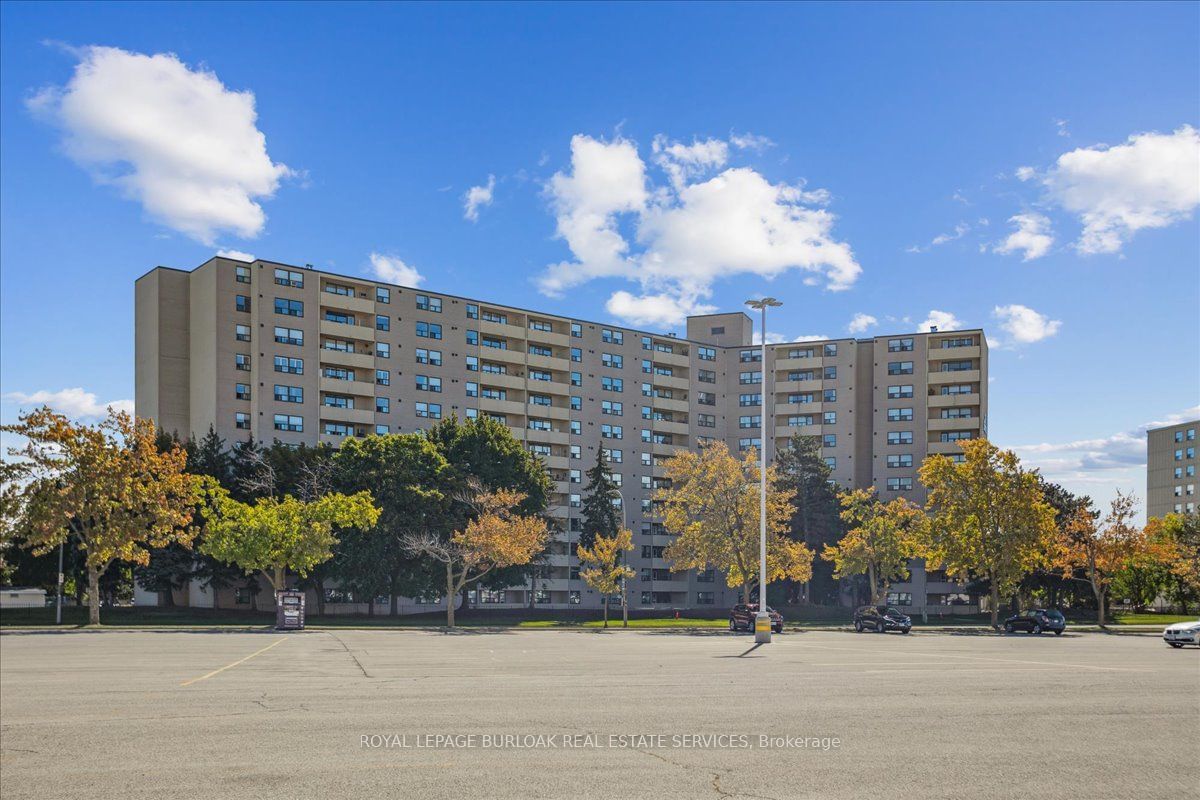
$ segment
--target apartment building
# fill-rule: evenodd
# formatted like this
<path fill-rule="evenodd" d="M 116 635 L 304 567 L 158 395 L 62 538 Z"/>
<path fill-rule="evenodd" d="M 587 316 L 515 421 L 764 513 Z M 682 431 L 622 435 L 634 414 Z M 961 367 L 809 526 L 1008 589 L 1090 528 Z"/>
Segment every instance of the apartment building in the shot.
<path fill-rule="evenodd" d="M 1197 459 L 1197 431 L 1200 427 L 1200 419 L 1149 430 L 1147 434 L 1147 481 L 1146 508 L 1147 518 L 1157 518 L 1172 513 L 1194 513 L 1197 509 L 1197 467 L 1200 463 Z"/>
<path fill-rule="evenodd" d="M 987 434 L 987 345 L 981 330 L 936 332 L 770 345 L 765 371 L 760 348 L 752 346 L 752 320 L 742 312 L 690 317 L 684 338 L 261 260 L 249 263 L 216 257 L 189 272 L 159 266 L 136 281 L 136 412 L 183 436 L 202 436 L 212 425 L 223 438 L 337 445 L 346 437 L 420 430 L 449 415 L 496 418 L 545 463 L 555 485 L 550 512 L 561 524 L 545 573 L 531 585 L 475 596 L 480 605 L 565 608 L 599 606 L 601 598 L 582 583 L 575 557 L 585 473 L 602 450 L 611 466 L 627 523 L 636 536 L 629 600 L 636 608 L 727 607 L 737 595 L 713 572 L 671 572 L 662 556 L 672 538 L 655 518 L 651 496 L 665 476 L 664 462 L 674 451 L 721 439 L 736 451 L 762 445 L 764 412 L 772 425 L 768 458 L 796 432 L 820 437 L 835 480 L 845 487 L 875 486 L 882 498 L 925 499 L 916 472 L 927 453 L 961 454 L 957 441 Z M 918 566 L 911 583 L 895 587 L 897 603 L 952 602 L 955 585 L 929 582 Z"/>

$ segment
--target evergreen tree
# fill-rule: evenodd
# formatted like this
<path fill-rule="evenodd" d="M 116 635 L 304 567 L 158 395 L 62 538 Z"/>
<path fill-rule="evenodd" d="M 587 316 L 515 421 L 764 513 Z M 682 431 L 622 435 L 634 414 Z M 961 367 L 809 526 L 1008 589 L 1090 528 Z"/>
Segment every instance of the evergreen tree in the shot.
<path fill-rule="evenodd" d="M 590 550 L 599 535 L 607 539 L 613 539 L 621 528 L 621 513 L 612 501 L 619 496 L 606 459 L 606 449 L 598 447 L 596 464 L 585 473 L 588 479 L 586 495 L 582 505 L 582 522 L 579 546 Z"/>
<path fill-rule="evenodd" d="M 841 518 L 837 487 L 830 481 L 832 471 L 821 455 L 821 440 L 816 436 L 796 434 L 779 454 L 776 463 L 780 485 L 795 492 L 792 501 L 795 508 L 790 527 L 789 538 L 804 542 L 813 552 L 822 552 L 825 546 L 836 546 L 846 530 Z M 787 580 L 784 585 L 788 603 L 803 602 L 837 604 L 840 593 L 838 581 L 833 577 L 834 567 L 831 562 L 819 559 L 814 561 L 811 580 L 802 584 Z"/>

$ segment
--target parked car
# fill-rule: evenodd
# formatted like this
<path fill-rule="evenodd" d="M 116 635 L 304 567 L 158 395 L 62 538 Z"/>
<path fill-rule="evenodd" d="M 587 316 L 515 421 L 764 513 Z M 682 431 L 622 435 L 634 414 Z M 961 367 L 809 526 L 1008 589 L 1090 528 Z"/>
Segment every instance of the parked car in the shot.
<path fill-rule="evenodd" d="M 903 634 L 908 634 L 912 626 L 911 618 L 895 608 L 881 605 L 879 606 L 863 606 L 855 610 L 853 621 L 855 630 L 860 633 L 867 630 L 883 633 L 889 630 L 898 630 Z"/>
<path fill-rule="evenodd" d="M 744 630 L 753 632 L 756 616 L 759 608 L 757 603 L 737 604 L 730 610 L 729 627 L 730 631 Z M 776 611 L 768 607 L 767 612 L 770 617 L 773 632 L 782 634 L 783 626 L 783 617 Z"/>
<path fill-rule="evenodd" d="M 1200 620 L 1176 623 L 1169 626 L 1163 632 L 1164 641 L 1174 648 L 1181 648 L 1186 644 L 1200 645 Z"/>
<path fill-rule="evenodd" d="M 1059 610 L 1035 608 L 1021 612 L 1008 618 L 1004 622 L 1005 632 L 1010 633 L 1021 630 L 1034 634 L 1040 634 L 1044 631 L 1051 631 L 1056 635 L 1061 635 L 1065 629 L 1066 619 Z"/>

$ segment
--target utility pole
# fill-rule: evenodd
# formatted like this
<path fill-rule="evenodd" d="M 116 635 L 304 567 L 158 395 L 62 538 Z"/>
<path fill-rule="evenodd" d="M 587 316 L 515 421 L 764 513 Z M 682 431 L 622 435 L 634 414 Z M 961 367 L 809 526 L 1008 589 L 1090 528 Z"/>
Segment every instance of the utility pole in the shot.
<path fill-rule="evenodd" d="M 755 617 L 755 642 L 759 644 L 771 642 L 771 622 L 767 607 L 767 561 L 766 538 L 767 446 L 769 433 L 768 400 L 767 337 L 766 317 L 768 308 L 782 306 L 781 302 L 771 296 L 745 302 L 748 306 L 761 311 L 760 343 L 761 347 L 761 371 L 762 379 L 760 401 L 761 414 L 760 425 L 760 570 L 758 610 Z"/>

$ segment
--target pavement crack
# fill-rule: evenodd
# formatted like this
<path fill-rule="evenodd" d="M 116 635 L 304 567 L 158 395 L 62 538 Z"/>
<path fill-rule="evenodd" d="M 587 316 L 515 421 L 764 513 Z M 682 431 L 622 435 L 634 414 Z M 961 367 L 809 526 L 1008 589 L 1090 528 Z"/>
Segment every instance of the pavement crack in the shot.
<path fill-rule="evenodd" d="M 355 654 L 351 650 L 340 637 L 330 631 L 324 631 L 338 642 L 352 659 L 364 676 L 369 679 L 372 678 Z"/>

